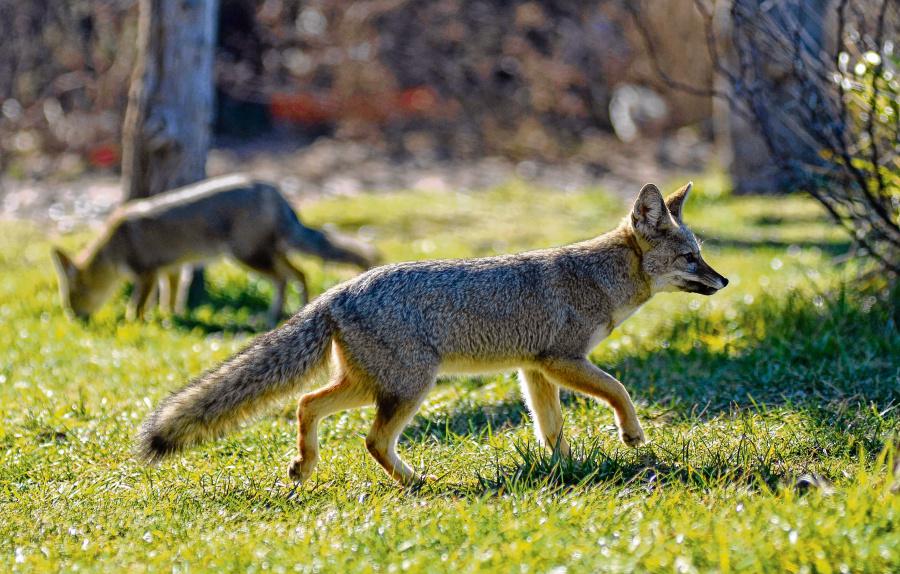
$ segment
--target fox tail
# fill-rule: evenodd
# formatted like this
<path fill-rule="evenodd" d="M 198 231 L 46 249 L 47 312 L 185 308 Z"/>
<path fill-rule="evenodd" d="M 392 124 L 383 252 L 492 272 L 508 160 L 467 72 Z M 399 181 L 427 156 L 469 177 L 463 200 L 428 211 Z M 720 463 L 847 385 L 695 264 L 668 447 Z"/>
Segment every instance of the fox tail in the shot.
<path fill-rule="evenodd" d="M 296 391 L 317 372 L 327 367 L 328 352 L 333 333 L 327 297 L 320 297 L 312 302 L 282 326 L 257 338 L 244 349 L 162 401 L 143 423 L 137 436 L 137 453 L 143 459 L 152 462 L 190 446 L 220 436 L 277 398 Z"/>

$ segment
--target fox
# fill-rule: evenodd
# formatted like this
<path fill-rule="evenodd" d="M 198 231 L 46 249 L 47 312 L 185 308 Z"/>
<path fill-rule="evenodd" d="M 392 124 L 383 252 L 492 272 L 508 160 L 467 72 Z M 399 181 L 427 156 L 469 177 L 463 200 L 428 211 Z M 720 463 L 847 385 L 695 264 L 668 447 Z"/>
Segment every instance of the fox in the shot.
<path fill-rule="evenodd" d="M 438 375 L 518 370 L 520 383 L 538 442 L 564 456 L 572 456 L 563 434 L 560 387 L 607 402 L 613 411 L 620 441 L 633 448 L 647 441 L 626 386 L 586 358 L 589 352 L 654 294 L 669 290 L 713 295 L 729 283 L 701 257 L 699 243 L 682 218 L 683 205 L 693 185 L 689 183 L 665 198 L 654 184 L 644 185 L 628 214 L 616 228 L 593 239 L 564 246 L 493 257 L 394 263 L 374 268 L 323 293 L 279 327 L 256 338 L 241 351 L 162 400 L 139 427 L 135 454 L 150 463 L 222 434 L 279 398 L 301 392 L 308 382 L 328 373 L 332 374 L 324 386 L 300 396 L 296 412 L 297 454 L 288 467 L 288 476 L 298 484 L 310 478 L 319 458 L 317 428 L 322 418 L 342 410 L 375 405 L 374 419 L 365 440 L 366 449 L 389 476 L 405 486 L 426 480 L 397 455 L 398 438 L 434 386 Z"/>
<path fill-rule="evenodd" d="M 276 186 L 244 174 L 235 174 L 206 180 L 144 199 L 126 202 L 112 213 L 104 224 L 101 234 L 74 259 L 56 246 L 51 253 L 58 278 L 60 296 L 64 310 L 84 319 L 96 311 L 123 280 L 133 279 L 133 289 L 126 310 L 126 320 L 143 319 L 148 301 L 158 281 L 160 288 L 160 308 L 170 314 L 184 312 L 190 265 L 228 255 L 274 282 L 275 292 L 268 314 L 268 322 L 273 327 L 282 316 L 287 282 L 293 280 L 299 284 L 302 304 L 307 304 L 309 291 L 305 275 L 287 256 L 292 251 L 313 254 L 325 260 L 352 264 L 364 270 L 373 266 L 379 257 L 372 247 L 352 242 L 304 225 Z"/>

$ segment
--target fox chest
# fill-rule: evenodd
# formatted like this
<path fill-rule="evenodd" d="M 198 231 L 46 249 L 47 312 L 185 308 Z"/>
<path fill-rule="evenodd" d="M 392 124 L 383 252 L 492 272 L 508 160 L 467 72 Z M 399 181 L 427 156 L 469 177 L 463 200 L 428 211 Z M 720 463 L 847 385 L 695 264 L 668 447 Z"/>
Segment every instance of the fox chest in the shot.
<path fill-rule="evenodd" d="M 589 351 L 596 347 L 598 344 L 608 337 L 611 332 L 609 325 L 604 324 L 602 325 L 598 325 L 591 334 L 588 345 L 588 349 Z"/>
<path fill-rule="evenodd" d="M 640 306 L 628 307 L 615 310 L 609 322 L 602 322 L 595 327 L 590 336 L 588 350 L 595 348 L 601 342 L 610 335 L 613 330 L 633 314 Z"/>

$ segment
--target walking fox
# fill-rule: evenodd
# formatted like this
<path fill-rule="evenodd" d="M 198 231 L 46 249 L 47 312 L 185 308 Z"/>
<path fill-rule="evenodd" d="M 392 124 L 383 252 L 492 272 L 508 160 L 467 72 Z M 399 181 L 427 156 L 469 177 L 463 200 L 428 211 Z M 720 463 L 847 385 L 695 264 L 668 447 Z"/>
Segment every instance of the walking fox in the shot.
<path fill-rule="evenodd" d="M 332 377 L 328 385 L 300 397 L 297 411 L 298 455 L 289 466 L 289 477 L 301 482 L 311 475 L 318 459 L 317 426 L 323 417 L 341 410 L 375 404 L 376 416 L 365 442 L 370 453 L 392 478 L 407 484 L 421 479 L 396 453 L 397 439 L 432 388 L 438 374 L 517 369 L 539 441 L 567 456 L 570 448 L 563 437 L 559 387 L 566 387 L 609 402 L 613 409 L 621 440 L 630 447 L 640 445 L 646 439 L 626 387 L 585 358 L 589 351 L 651 296 L 659 291 L 685 291 L 711 295 L 729 283 L 702 259 L 697 241 L 682 220 L 682 207 L 691 187 L 690 183 L 664 200 L 658 188 L 650 184 L 643 187 L 630 213 L 616 229 L 590 240 L 566 246 L 497 257 L 400 263 L 375 268 L 324 293 L 279 328 L 261 336 L 243 350 L 164 400 L 142 425 L 138 438 L 138 453 L 151 462 L 183 448 L 220 435 L 271 401 L 299 390 L 305 382 L 332 363 Z"/>
<path fill-rule="evenodd" d="M 130 276 L 135 282 L 127 310 L 127 319 L 141 318 L 159 275 L 163 275 L 160 305 L 170 312 L 183 310 L 186 282 L 178 282 L 182 264 L 201 261 L 227 254 L 271 279 L 275 285 L 275 294 L 269 314 L 273 326 L 282 313 L 287 280 L 294 280 L 299 283 L 304 304 L 308 295 L 306 277 L 286 256 L 292 250 L 313 254 L 327 260 L 351 263 L 367 270 L 374 263 L 374 252 L 362 246 L 353 246 L 302 224 L 287 201 L 273 185 L 239 174 L 211 179 L 145 199 L 128 202 L 110 216 L 100 237 L 74 260 L 57 248 L 52 253 L 58 276 L 63 306 L 82 318 L 97 310 L 122 279 Z"/>

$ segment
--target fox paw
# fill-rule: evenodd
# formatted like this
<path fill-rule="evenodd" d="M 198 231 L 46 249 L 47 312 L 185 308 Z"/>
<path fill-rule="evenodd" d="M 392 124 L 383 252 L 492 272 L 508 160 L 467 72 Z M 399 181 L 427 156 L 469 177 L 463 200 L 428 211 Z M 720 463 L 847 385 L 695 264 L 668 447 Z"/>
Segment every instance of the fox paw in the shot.
<path fill-rule="evenodd" d="M 302 483 L 310 476 L 314 467 L 314 464 L 304 464 L 304 460 L 298 457 L 293 460 L 289 466 L 288 471 L 289 477 L 292 481 Z"/>
<path fill-rule="evenodd" d="M 629 428 L 626 430 L 621 428 L 619 432 L 620 438 L 625 445 L 634 448 L 646 443 L 645 435 L 639 424 Z"/>

